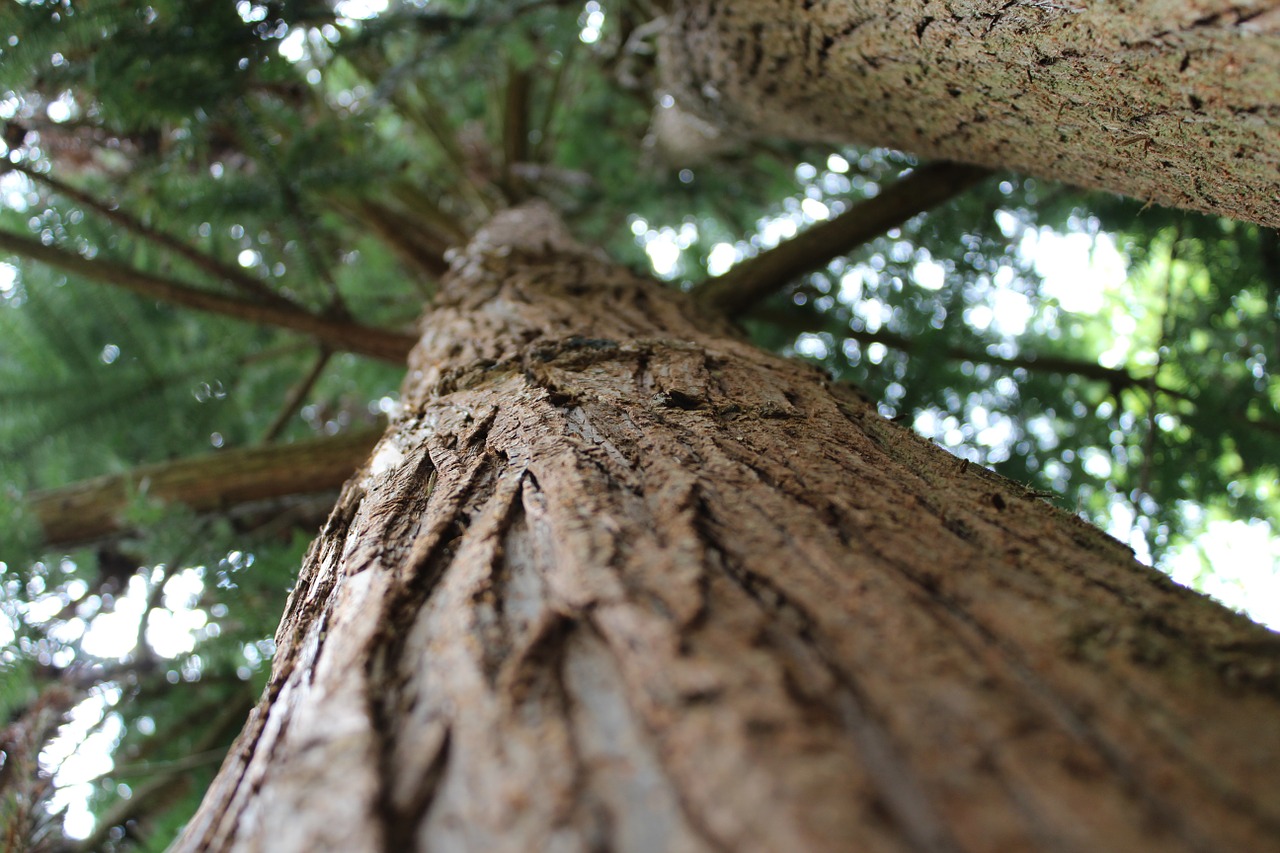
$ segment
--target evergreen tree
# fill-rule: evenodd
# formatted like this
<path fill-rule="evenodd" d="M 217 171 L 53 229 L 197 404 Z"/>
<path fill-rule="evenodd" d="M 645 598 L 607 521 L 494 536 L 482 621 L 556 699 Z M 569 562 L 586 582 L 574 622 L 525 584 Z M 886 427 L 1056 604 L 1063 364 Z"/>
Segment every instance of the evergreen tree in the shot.
<path fill-rule="evenodd" d="M 1131 844 L 1149 821 L 1164 822 L 1162 846 L 1277 844 L 1267 785 L 1239 743 L 1276 755 L 1274 637 L 1146 574 L 1105 538 L 1072 526 L 1046 499 L 1107 525 L 1128 512 L 1136 543 L 1158 558 L 1186 547 L 1211 519 L 1274 519 L 1279 394 L 1272 373 L 1280 244 L 1266 227 L 1079 192 L 1031 177 L 917 160 L 891 150 L 819 147 L 741 133 L 696 154 L 665 126 L 671 75 L 655 66 L 658 11 L 645 3 L 401 3 L 363 20 L 355 5 L 297 2 L 17 3 L 0 12 L 6 157 L 0 237 L 0 472 L 5 486 L 2 812 L 10 849 L 55 849 L 63 830 L 48 808 L 67 808 L 82 848 L 164 848 L 189 818 L 259 692 L 265 697 L 186 843 L 251 833 L 244 781 L 266 784 L 257 818 L 345 797 L 347 811 L 320 811 L 264 845 L 548 844 L 555 834 L 624 847 L 820 845 L 857 832 L 890 850 Z M 992 725 L 970 745 L 1007 763 L 987 774 L 941 754 L 945 731 L 924 724 L 953 689 Z M 1129 264 L 1127 280 L 1072 289 L 1042 259 L 1054 241 L 1075 245 Z M 578 241 L 671 283 L 665 296 L 574 246 L 534 206 L 473 241 L 494 215 L 537 198 L 552 204 Z M 54 792 L 47 776 L 78 737 L 113 761 L 100 777 Z M 277 731 L 281 699 L 307 682 L 332 692 Z M 951 641 L 1005 656 L 990 672 L 937 651 Z M 831 379 L 748 353 L 736 328 L 764 347 L 815 364 Z M 899 686 L 870 650 L 880 646 L 920 670 Z M 908 425 L 975 464 L 948 463 L 908 435 Z M 1093 798 L 1113 803 L 1077 829 L 1062 817 Z M 1013 748 L 1019 714 L 1054 733 Z M 1084 710 L 1111 691 L 1127 696 L 1092 720 Z M 1022 817 L 997 785 L 1028 786 Z M 575 454 L 529 437 L 580 438 Z M 834 798 L 872 791 L 843 813 L 829 809 Z M 1196 715 L 1220 722 L 1182 744 Z M 1054 701 L 1033 713 L 1024 695 L 1043 689 Z M 1149 714 L 1128 743 L 1123 716 Z M 851 474 L 884 494 L 867 505 Z M 1026 626 L 1039 618 L 1054 626 L 1033 642 Z M 824 588 L 802 566 L 842 579 Z M 1063 774 L 1062 750 L 1087 769 Z M 807 461 L 787 462 L 786 435 Z"/>

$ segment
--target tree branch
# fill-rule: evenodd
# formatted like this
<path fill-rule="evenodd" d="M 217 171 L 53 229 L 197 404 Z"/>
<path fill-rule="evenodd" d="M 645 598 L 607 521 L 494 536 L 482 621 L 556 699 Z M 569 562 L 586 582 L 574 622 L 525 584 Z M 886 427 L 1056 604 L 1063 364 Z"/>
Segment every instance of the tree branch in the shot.
<path fill-rule="evenodd" d="M 1136 388 L 1199 405 L 1198 399 L 1190 393 L 1155 383 L 1154 376 L 1146 377 L 1135 376 L 1124 368 L 1110 368 L 1092 361 L 1057 356 L 1028 354 L 1011 357 L 998 356 L 983 352 L 976 352 L 952 346 L 942 350 L 948 360 L 963 360 L 1009 368 L 1021 368 L 1030 371 L 1075 375 L 1084 378 L 1107 383 L 1114 389 Z M 842 333 L 846 336 L 865 344 L 876 343 L 907 353 L 919 348 L 917 342 L 904 336 L 885 331 L 871 332 L 850 329 Z M 1280 424 L 1250 417 L 1243 412 L 1233 413 L 1233 418 L 1259 430 L 1280 435 Z"/>
<path fill-rule="evenodd" d="M 229 506 L 336 489 L 366 460 L 370 451 L 382 433 L 382 429 L 369 429 L 287 444 L 228 450 L 193 458 L 142 466 L 122 474 L 102 476 L 61 487 L 28 493 L 27 504 L 42 529 L 46 546 L 59 547 L 94 541 L 121 531 L 120 515 L 136 492 L 165 501 L 183 504 L 198 512 L 221 510 Z"/>
<path fill-rule="evenodd" d="M 530 105 L 532 86 L 532 79 L 530 74 L 509 62 L 507 69 L 507 82 L 504 97 L 504 113 L 502 127 L 503 161 L 501 177 L 504 189 L 510 199 L 517 203 L 524 195 L 523 182 L 516 167 L 529 161 Z"/>
<path fill-rule="evenodd" d="M 1105 382 L 1117 387 L 1150 387 L 1149 379 L 1135 377 L 1123 368 L 1110 368 L 1093 361 L 1048 355 L 1027 354 L 1011 357 L 999 356 L 980 351 L 973 351 L 950 345 L 942 351 L 949 360 L 963 360 L 1042 372 L 1065 373 Z M 882 330 L 875 332 L 850 329 L 841 333 L 864 344 L 877 343 L 907 353 L 920 349 L 918 341 L 895 333 Z M 1191 399 L 1186 393 L 1159 386 L 1160 392 L 1183 399 Z"/>
<path fill-rule="evenodd" d="M 9 163 L 5 166 L 47 186 L 55 192 L 89 208 L 116 224 L 144 239 L 181 257 L 218 280 L 226 281 L 246 294 L 268 303 L 296 307 L 296 304 L 267 287 L 260 281 L 202 252 L 173 236 L 145 224 L 138 218 L 48 174 L 39 172 L 22 163 Z"/>
<path fill-rule="evenodd" d="M 363 199 L 347 204 L 339 203 L 343 210 L 347 211 L 386 245 L 409 270 L 419 272 L 429 280 L 437 280 L 447 272 L 448 265 L 444 258 L 445 251 L 453 244 L 440 240 L 432 230 L 406 227 L 404 214 L 378 202 Z"/>
<path fill-rule="evenodd" d="M 308 373 L 289 391 L 284 405 L 264 432 L 259 444 L 268 445 L 274 442 L 293 416 L 302 406 L 307 396 L 318 380 L 333 354 L 327 349 L 322 348 L 315 359 Z"/>
<path fill-rule="evenodd" d="M 308 334 L 333 349 L 353 352 L 396 363 L 403 363 L 416 340 L 413 336 L 401 332 L 365 326 L 348 321 L 318 316 L 296 307 L 252 302 L 206 291 L 184 283 L 141 271 L 113 261 L 87 258 L 73 252 L 43 244 L 35 239 L 0 231 L 0 251 L 7 251 L 84 278 L 117 286 L 143 296 L 177 305 Z"/>
<path fill-rule="evenodd" d="M 943 162 L 926 165 L 888 186 L 877 196 L 861 203 L 830 221 L 812 227 L 795 237 L 736 266 L 724 274 L 705 283 L 695 294 L 702 304 L 731 317 L 740 316 L 803 274 L 823 268 L 831 259 L 847 253 L 884 232 L 972 187 L 992 173 L 986 169 Z"/>

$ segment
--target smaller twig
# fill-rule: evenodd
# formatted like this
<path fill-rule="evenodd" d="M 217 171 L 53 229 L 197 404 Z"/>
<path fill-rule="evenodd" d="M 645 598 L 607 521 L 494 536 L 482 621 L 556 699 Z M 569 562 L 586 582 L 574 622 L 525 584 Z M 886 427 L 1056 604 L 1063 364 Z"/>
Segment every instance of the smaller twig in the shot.
<path fill-rule="evenodd" d="M 295 186 L 283 169 L 274 148 L 266 138 L 262 129 L 263 124 L 250 104 L 243 98 L 238 101 L 239 116 L 258 151 L 258 156 L 268 167 L 282 205 L 297 234 L 302 251 L 302 256 L 311 273 L 313 280 L 317 280 L 327 296 L 326 313 L 337 318 L 349 316 L 342 296 L 329 265 L 322 256 L 316 236 L 302 199 Z"/>
<path fill-rule="evenodd" d="M 1260 229 L 1258 237 L 1259 258 L 1264 272 L 1264 279 L 1267 284 L 1268 292 L 1273 310 L 1280 311 L 1280 231 L 1272 229 Z M 1274 340 L 1274 349 L 1270 356 L 1280 365 L 1280 335 L 1275 335 Z"/>
<path fill-rule="evenodd" d="M 1153 382 L 1154 376 L 1135 376 L 1123 368 L 1110 368 L 1094 362 L 1063 357 L 1028 354 L 1012 357 L 995 356 L 985 352 L 964 350 L 958 347 L 947 347 L 942 351 L 945 358 L 954 361 L 968 361 L 1012 369 L 1020 368 L 1033 372 L 1069 375 L 1107 383 L 1114 389 L 1145 389 L 1198 407 L 1202 404 L 1193 394 Z M 908 353 L 920 348 L 920 342 L 889 332 L 870 332 L 850 329 L 843 334 L 862 343 L 876 343 Z M 1280 424 L 1252 417 L 1242 411 L 1230 413 L 1233 420 L 1263 432 L 1280 435 Z"/>
<path fill-rule="evenodd" d="M 1158 393 L 1160 389 L 1156 381 L 1164 362 L 1163 350 L 1165 343 L 1172 335 L 1171 320 L 1173 309 L 1175 264 L 1178 258 L 1178 250 L 1181 237 L 1181 224 L 1174 226 L 1164 279 L 1164 298 L 1160 321 L 1159 336 L 1154 348 L 1156 355 L 1156 362 L 1147 382 L 1148 408 L 1148 431 L 1144 442 L 1139 487 L 1142 492 L 1150 494 L 1152 475 L 1158 428 Z"/>
<path fill-rule="evenodd" d="M 546 99 L 545 107 L 531 155 L 531 161 L 541 163 L 546 161 L 562 91 L 567 72 L 574 52 L 572 48 L 563 53 L 552 77 L 551 88 Z"/>
<path fill-rule="evenodd" d="M 448 263 L 443 259 L 447 249 L 462 242 L 447 243 L 437 238 L 430 229 L 406 227 L 404 212 L 370 200 L 361 200 L 348 205 L 342 205 L 357 221 L 387 245 L 408 270 L 420 273 L 428 281 L 437 280 L 448 271 Z"/>
<path fill-rule="evenodd" d="M 180 766 L 159 774 L 153 779 L 134 788 L 131 798 L 127 800 L 118 800 L 99 820 L 92 833 L 73 848 L 78 853 L 85 853 L 99 849 L 110 836 L 112 830 L 131 821 L 143 819 L 186 792 L 191 782 L 188 768 Z M 219 743 L 230 738 L 232 732 L 239 728 L 253 706 L 252 699 L 244 695 L 240 701 L 228 704 L 195 742 L 192 752 L 197 755 L 211 751 Z"/>
<path fill-rule="evenodd" d="M 145 762 L 134 764 L 116 764 L 108 775 L 112 777 L 133 777 L 163 773 L 168 774 L 185 771 L 220 762 L 226 754 L 223 749 L 212 749 L 171 760 L 163 761 Z"/>
<path fill-rule="evenodd" d="M 403 363 L 416 341 L 414 336 L 395 331 L 366 326 L 350 321 L 315 315 L 298 307 L 252 302 L 201 289 L 189 284 L 142 271 L 117 262 L 96 258 L 91 259 L 55 246 L 46 246 L 38 240 L 0 231 L 0 251 L 10 252 L 90 280 L 115 286 L 148 298 L 246 321 L 266 324 L 307 334 L 335 349 L 354 352 L 397 363 Z"/>
<path fill-rule="evenodd" d="M 307 396 L 321 375 L 332 354 L 327 348 L 321 348 L 308 373 L 289 391 L 284 405 L 264 432 L 258 443 L 263 446 L 274 442 L 292 418 L 302 406 Z"/>
<path fill-rule="evenodd" d="M 398 94 L 393 96 L 393 101 L 409 119 L 429 133 L 453 166 L 459 192 L 466 200 L 479 219 L 486 219 L 495 212 L 495 205 L 481 185 L 474 179 L 472 167 L 453 129 L 443 117 L 447 115 L 445 107 L 425 86 L 420 80 L 412 88 L 413 98 Z"/>
<path fill-rule="evenodd" d="M 405 179 L 392 184 L 387 188 L 388 194 L 418 219 L 417 226 L 428 232 L 434 242 L 438 242 L 444 249 L 465 244 L 470 236 L 466 228 L 458 222 L 456 218 L 446 213 L 423 192 Z"/>

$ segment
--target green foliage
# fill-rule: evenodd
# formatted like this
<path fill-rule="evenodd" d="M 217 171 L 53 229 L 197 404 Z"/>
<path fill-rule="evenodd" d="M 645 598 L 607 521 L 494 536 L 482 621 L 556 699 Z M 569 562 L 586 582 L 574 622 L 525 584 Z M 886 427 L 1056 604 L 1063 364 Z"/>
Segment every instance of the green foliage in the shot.
<path fill-rule="evenodd" d="M 443 252 L 500 207 L 534 194 L 553 201 L 579 235 L 685 288 L 765 250 L 785 234 L 851 207 L 886 187 L 914 162 L 897 152 L 822 148 L 744 140 L 709 164 L 667 164 L 647 140 L 656 81 L 643 3 L 396 2 L 366 22 L 316 0 L 119 3 L 28 0 L 0 10 L 0 95 L 10 171 L 0 182 L 0 229 L 93 261 L 110 261 L 205 292 L 396 330 L 408 328 L 432 295 Z M 1124 533 L 1126 517 L 1155 558 L 1176 551 L 1215 520 L 1276 518 L 1280 388 L 1273 374 L 1280 265 L 1277 235 L 1250 227 L 1001 175 L 795 283 L 743 321 L 759 344 L 819 362 L 960 455 L 1060 496 L 1060 502 Z M 15 255 L 0 270 L 0 713 L 19 722 L 49 682 L 72 691 L 74 718 L 109 734 L 115 764 L 68 811 L 73 825 L 92 810 L 107 849 L 162 849 L 190 813 L 268 671 L 275 623 L 318 516 L 306 499 L 203 518 L 136 494 L 124 517 L 132 532 L 74 553 L 37 554 L 23 493 L 195 454 L 336 433 L 373 423 L 394 399 L 400 370 L 350 353 L 330 353 L 292 332 L 157 302 Z M 1072 284 L 1045 258 L 1064 243 L 1096 256 Z M 1098 285 L 1107 257 L 1129 273 Z"/>

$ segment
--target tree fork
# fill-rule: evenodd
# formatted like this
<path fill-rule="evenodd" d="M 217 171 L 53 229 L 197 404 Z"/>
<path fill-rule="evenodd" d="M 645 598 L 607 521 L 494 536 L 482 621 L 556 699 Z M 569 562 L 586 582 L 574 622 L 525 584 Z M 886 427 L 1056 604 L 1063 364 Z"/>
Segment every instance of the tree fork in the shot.
<path fill-rule="evenodd" d="M 457 259 L 410 359 L 402 412 L 345 492 L 307 558 L 276 637 L 278 648 L 268 689 L 175 850 L 370 851 L 425 849 L 807 850 L 929 851 L 1277 849 L 1280 845 L 1280 643 L 1275 635 L 1138 563 L 1121 544 L 1012 483 L 953 457 L 881 416 L 810 367 L 760 352 L 688 300 L 575 247 L 539 207 L 502 214 Z"/>

